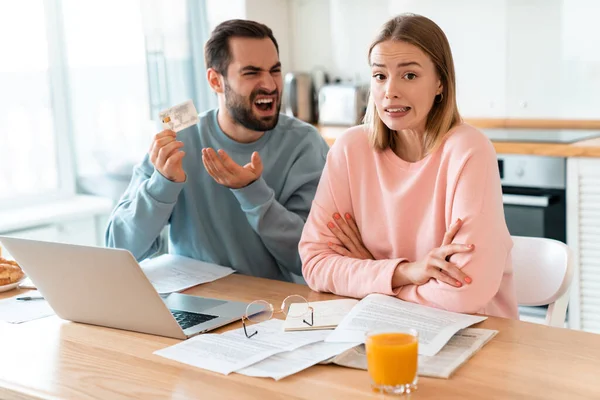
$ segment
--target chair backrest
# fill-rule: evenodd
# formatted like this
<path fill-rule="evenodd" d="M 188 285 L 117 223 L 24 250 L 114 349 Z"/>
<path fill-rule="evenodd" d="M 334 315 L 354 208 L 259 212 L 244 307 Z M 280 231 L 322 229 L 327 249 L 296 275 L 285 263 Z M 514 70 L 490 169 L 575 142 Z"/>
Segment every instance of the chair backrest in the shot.
<path fill-rule="evenodd" d="M 569 298 L 569 291 L 572 279 L 574 266 L 572 252 L 566 244 L 552 239 L 516 236 L 512 236 L 513 243 L 512 256 L 517 296 L 517 301 L 519 305 L 535 306 L 548 305 L 548 312 L 546 318 L 547 325 L 563 327 Z"/>

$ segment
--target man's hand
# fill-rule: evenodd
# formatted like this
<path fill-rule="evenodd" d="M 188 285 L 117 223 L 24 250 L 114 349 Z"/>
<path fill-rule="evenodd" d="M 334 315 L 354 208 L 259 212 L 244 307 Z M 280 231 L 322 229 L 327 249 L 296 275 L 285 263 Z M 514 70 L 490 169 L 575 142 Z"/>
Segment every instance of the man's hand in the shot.
<path fill-rule="evenodd" d="M 218 154 L 211 148 L 202 149 L 202 160 L 206 170 L 217 183 L 232 189 L 238 189 L 249 185 L 261 177 L 263 170 L 263 165 L 258 153 L 254 152 L 251 157 L 251 162 L 242 167 L 231 159 L 224 150 L 219 150 Z"/>
<path fill-rule="evenodd" d="M 151 162 L 157 171 L 162 174 L 165 178 L 174 182 L 184 182 L 186 179 L 186 175 L 182 165 L 182 160 L 186 153 L 180 149 L 184 146 L 183 142 L 177 141 L 175 132 L 169 130 L 165 130 L 156 134 L 149 151 L 149 157 Z"/>

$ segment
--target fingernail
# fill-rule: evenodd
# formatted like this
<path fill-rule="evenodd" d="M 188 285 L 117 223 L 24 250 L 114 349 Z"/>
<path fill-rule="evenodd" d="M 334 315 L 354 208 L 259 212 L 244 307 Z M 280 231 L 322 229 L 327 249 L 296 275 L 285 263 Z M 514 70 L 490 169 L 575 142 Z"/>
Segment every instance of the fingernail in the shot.
<path fill-rule="evenodd" d="M 471 249 L 475 247 L 474 246 L 473 244 L 470 244 L 466 246 Z"/>
<path fill-rule="evenodd" d="M 469 277 L 465 277 L 464 279 L 466 283 L 470 283 L 468 284 L 472 283 L 472 279 Z"/>
<path fill-rule="evenodd" d="M 341 217 L 339 213 L 335 213 L 334 216 L 334 218 L 339 220 Z"/>
<path fill-rule="evenodd" d="M 461 218 L 458 218 L 456 222 L 458 223 L 462 222 Z"/>
<path fill-rule="evenodd" d="M 348 213 L 345 214 L 346 219 L 350 220 L 351 219 L 351 215 Z"/>
<path fill-rule="evenodd" d="M 458 281 L 456 281 L 456 285 L 459 287 L 463 286 L 462 285 L 462 283 Z"/>
<path fill-rule="evenodd" d="M 333 229 L 335 225 L 331 222 L 329 222 L 328 225 L 329 228 L 332 229 Z"/>

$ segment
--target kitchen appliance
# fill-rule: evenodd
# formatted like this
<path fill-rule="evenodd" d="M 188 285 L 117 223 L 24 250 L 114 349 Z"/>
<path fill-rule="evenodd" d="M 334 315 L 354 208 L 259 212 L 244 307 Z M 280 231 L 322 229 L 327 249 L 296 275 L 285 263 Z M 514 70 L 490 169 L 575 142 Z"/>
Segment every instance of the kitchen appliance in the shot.
<path fill-rule="evenodd" d="M 361 123 L 366 111 L 368 96 L 368 85 L 350 84 L 336 84 L 332 85 L 324 85 L 319 92 L 318 100 L 319 114 L 319 124 L 324 125 L 342 125 L 353 126 Z"/>
<path fill-rule="evenodd" d="M 566 157 L 554 157 L 508 154 L 498 154 L 497 158 L 502 187 L 504 210 L 506 222 L 511 235 L 550 238 L 566 243 Z M 548 306 L 529 307 L 520 305 L 519 309 L 522 319 L 526 320 L 543 322 Z"/>
<path fill-rule="evenodd" d="M 317 122 L 316 92 L 315 91 L 312 75 L 304 72 L 290 72 L 285 75 L 283 97 L 283 103 L 284 113 L 309 123 L 313 123 Z"/>

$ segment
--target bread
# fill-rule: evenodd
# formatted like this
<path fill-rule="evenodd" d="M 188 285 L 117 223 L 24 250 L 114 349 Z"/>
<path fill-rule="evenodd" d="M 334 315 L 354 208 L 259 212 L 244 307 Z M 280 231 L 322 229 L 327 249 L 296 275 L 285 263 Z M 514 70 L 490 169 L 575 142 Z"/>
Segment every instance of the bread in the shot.
<path fill-rule="evenodd" d="M 8 285 L 20 281 L 24 277 L 24 273 L 18 264 L 14 261 L 5 259 L 0 256 L 0 286 Z"/>

